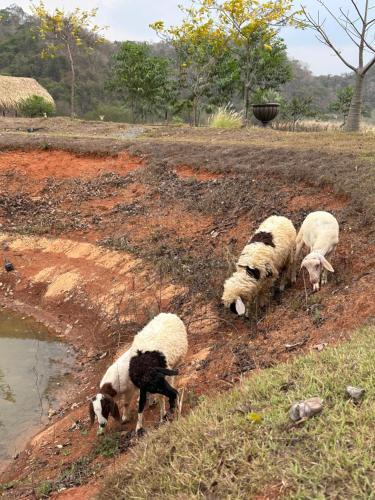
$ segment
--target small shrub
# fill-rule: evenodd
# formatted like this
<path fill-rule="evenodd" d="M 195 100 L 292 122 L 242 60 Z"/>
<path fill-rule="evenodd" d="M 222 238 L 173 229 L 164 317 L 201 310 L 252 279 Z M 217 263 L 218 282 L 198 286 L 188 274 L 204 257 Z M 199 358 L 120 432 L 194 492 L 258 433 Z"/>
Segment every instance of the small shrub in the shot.
<path fill-rule="evenodd" d="M 41 96 L 33 95 L 21 101 L 19 107 L 20 111 L 24 116 L 32 118 L 39 117 L 47 116 L 51 116 L 54 112 L 54 105 L 50 102 L 45 99 Z"/>
<path fill-rule="evenodd" d="M 38 499 L 48 498 L 53 490 L 53 484 L 49 481 L 43 481 L 36 489 L 36 495 Z"/>
<path fill-rule="evenodd" d="M 84 115 L 84 119 L 89 120 L 111 122 L 128 123 L 132 121 L 131 112 L 120 105 L 104 104 L 100 104 L 92 111 L 88 112 Z"/>
<path fill-rule="evenodd" d="M 279 104 L 282 102 L 282 97 L 279 92 L 276 91 L 272 89 L 258 89 L 252 96 L 252 104 L 280 103 Z"/>
<path fill-rule="evenodd" d="M 228 106 L 220 107 L 213 115 L 209 121 L 209 126 L 215 128 L 221 128 L 230 129 L 239 128 L 242 126 L 243 120 L 242 114 L 236 111 Z"/>
<path fill-rule="evenodd" d="M 183 125 L 185 123 L 182 117 L 178 115 L 174 115 L 176 116 L 173 116 L 171 122 L 173 123 L 171 124 L 178 125 Z"/>

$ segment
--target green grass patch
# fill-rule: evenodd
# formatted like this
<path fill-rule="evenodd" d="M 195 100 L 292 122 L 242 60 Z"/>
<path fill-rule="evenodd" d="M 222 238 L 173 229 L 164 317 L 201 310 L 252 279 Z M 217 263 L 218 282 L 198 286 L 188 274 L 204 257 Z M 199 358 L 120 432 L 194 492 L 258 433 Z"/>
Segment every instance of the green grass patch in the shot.
<path fill-rule="evenodd" d="M 100 455 L 107 458 L 111 458 L 119 453 L 120 447 L 120 432 L 115 432 L 111 433 L 104 434 L 98 437 L 93 450 L 94 455 Z"/>
<path fill-rule="evenodd" d="M 352 340 L 339 347 L 301 357 L 292 363 L 265 370 L 246 381 L 238 388 L 215 399 L 207 399 L 187 416 L 158 431 L 152 431 L 133 452 L 127 464 L 109 477 L 99 493 L 99 499 L 122 498 L 219 498 L 248 499 L 260 494 L 297 499 L 350 498 L 375 498 L 375 367 L 374 363 L 375 341 L 375 327 L 371 325 L 356 332 Z M 320 395 L 324 400 L 324 412 L 300 425 L 295 425 L 288 419 L 288 411 L 292 402 Z M 345 398 L 344 393 L 347 384 L 366 388 L 366 395 L 361 405 L 356 406 Z"/>

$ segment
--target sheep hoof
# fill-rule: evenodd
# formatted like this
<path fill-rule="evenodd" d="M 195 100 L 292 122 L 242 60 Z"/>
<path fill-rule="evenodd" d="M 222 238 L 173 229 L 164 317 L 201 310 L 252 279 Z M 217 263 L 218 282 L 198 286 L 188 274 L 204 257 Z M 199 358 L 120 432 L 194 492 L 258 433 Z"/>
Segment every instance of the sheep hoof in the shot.
<path fill-rule="evenodd" d="M 137 437 L 142 437 L 146 432 L 144 428 L 143 427 L 139 428 L 137 431 L 136 429 L 136 433 Z"/>
<path fill-rule="evenodd" d="M 170 411 L 166 413 L 163 418 L 162 421 L 165 422 L 171 421 L 173 417 L 173 412 Z"/>

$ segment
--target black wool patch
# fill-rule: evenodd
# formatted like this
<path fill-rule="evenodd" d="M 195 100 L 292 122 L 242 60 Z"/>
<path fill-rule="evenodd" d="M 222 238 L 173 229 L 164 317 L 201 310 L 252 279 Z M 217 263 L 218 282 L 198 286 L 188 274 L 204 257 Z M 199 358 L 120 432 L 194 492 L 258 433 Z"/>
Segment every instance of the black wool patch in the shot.
<path fill-rule="evenodd" d="M 253 235 L 253 237 L 249 240 L 249 244 L 255 243 L 259 242 L 272 247 L 275 247 L 272 234 L 268 232 L 261 231 Z"/>
<path fill-rule="evenodd" d="M 149 392 L 154 393 L 158 392 L 160 383 L 164 379 L 164 375 L 158 372 L 158 368 L 167 368 L 167 363 L 164 354 L 158 351 L 148 351 L 144 352 L 138 351 L 136 356 L 133 356 L 130 361 L 129 368 L 129 375 L 131 380 L 136 387 L 145 389 Z"/>
<path fill-rule="evenodd" d="M 252 268 L 248 266 L 246 268 L 246 273 L 251 277 L 257 280 L 261 279 L 260 278 L 260 270 L 257 268 Z"/>

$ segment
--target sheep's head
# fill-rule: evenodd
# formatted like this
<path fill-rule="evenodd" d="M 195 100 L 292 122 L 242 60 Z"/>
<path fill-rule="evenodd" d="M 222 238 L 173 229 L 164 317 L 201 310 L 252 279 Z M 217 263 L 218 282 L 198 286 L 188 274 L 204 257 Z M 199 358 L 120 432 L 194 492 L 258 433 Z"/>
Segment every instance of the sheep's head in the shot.
<path fill-rule="evenodd" d="M 99 425 L 99 433 L 102 433 L 108 422 L 109 416 L 111 414 L 115 420 L 120 421 L 120 416 L 119 409 L 117 404 L 110 395 L 106 394 L 99 393 L 90 400 L 89 407 L 91 426 L 94 422 L 96 417 L 98 421 Z"/>
<path fill-rule="evenodd" d="M 248 275 L 245 270 L 241 270 L 234 273 L 231 277 L 227 279 L 224 285 L 224 291 L 222 297 L 222 301 L 225 307 L 229 308 L 233 312 L 241 316 L 245 314 L 246 310 L 245 302 L 246 303 L 250 304 L 255 297 L 257 290 L 256 280 Z"/>
<path fill-rule="evenodd" d="M 310 283 L 313 285 L 313 290 L 317 292 L 320 288 L 320 283 L 321 273 L 323 268 L 330 272 L 334 273 L 334 269 L 324 256 L 316 252 L 312 252 L 303 259 L 301 265 L 301 269 L 306 268 L 309 274 Z"/>

